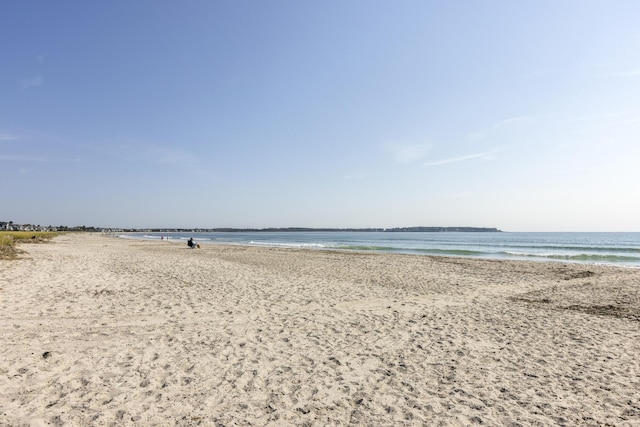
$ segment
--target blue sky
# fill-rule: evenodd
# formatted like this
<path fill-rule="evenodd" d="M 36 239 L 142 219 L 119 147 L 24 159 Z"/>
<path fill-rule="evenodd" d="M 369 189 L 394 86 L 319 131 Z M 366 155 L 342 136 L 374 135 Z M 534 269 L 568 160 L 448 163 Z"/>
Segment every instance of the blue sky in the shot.
<path fill-rule="evenodd" d="M 486 226 L 511 231 L 640 231 L 640 2 L 634 1 L 310 1 L 0 1 L 0 220 L 47 225 L 89 225 L 113 227 L 327 227 Z"/>

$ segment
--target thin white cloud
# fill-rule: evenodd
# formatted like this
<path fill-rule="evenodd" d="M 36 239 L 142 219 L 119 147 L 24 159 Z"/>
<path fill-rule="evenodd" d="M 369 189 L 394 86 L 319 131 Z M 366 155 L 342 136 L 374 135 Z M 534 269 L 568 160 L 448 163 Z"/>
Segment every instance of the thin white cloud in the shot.
<path fill-rule="evenodd" d="M 190 152 L 179 148 L 163 145 L 130 140 L 121 142 L 86 142 L 83 147 L 102 156 L 107 156 L 128 161 L 139 161 L 151 164 L 174 165 L 185 165 L 189 166 L 198 163 L 198 158 Z"/>
<path fill-rule="evenodd" d="M 46 162 L 47 160 L 46 158 L 42 157 L 27 156 L 13 155 L 0 155 L 0 161 L 20 161 L 25 162 L 23 161 L 30 162 Z"/>
<path fill-rule="evenodd" d="M 151 159 L 158 164 L 185 165 L 191 165 L 196 163 L 195 155 L 187 151 L 170 147 L 162 146 L 147 146 L 145 156 Z"/>
<path fill-rule="evenodd" d="M 212 180 L 218 180 L 217 176 L 207 167 L 203 163 L 200 157 L 192 151 L 172 146 L 149 143 L 143 143 L 129 142 L 124 144 L 114 145 L 98 145 L 94 147 L 115 157 L 138 162 L 154 167 L 168 168 L 178 170 L 186 171 L 203 179 Z"/>
<path fill-rule="evenodd" d="M 498 131 L 503 131 L 507 129 L 529 121 L 532 119 L 532 116 L 515 116 L 505 119 L 501 120 L 486 128 L 468 132 L 467 137 L 470 141 L 474 141 L 483 139 L 492 134 Z"/>
<path fill-rule="evenodd" d="M 614 119 L 628 117 L 634 113 L 627 111 L 621 111 L 617 112 L 605 113 L 578 117 L 568 120 L 573 122 L 596 121 Z"/>
<path fill-rule="evenodd" d="M 467 133 L 467 139 L 472 141 L 479 140 L 483 139 L 485 137 L 486 131 L 480 130 L 475 130 L 477 131 L 472 131 Z"/>
<path fill-rule="evenodd" d="M 612 73 L 612 76 L 617 77 L 635 77 L 640 76 L 640 67 L 635 69 L 628 70 Z"/>
<path fill-rule="evenodd" d="M 85 160 L 79 157 L 69 158 L 56 158 L 41 156 L 35 156 L 13 155 L 4 155 L 0 154 L 0 161 L 13 162 L 28 162 L 43 163 L 64 162 L 68 162 L 77 163 L 82 162 Z"/>
<path fill-rule="evenodd" d="M 355 173 L 357 174 L 353 174 L 345 176 L 345 179 L 348 180 L 361 180 L 365 178 L 365 174 L 363 173 Z"/>
<path fill-rule="evenodd" d="M 429 144 L 389 144 L 384 147 L 385 151 L 389 153 L 395 162 L 404 164 L 417 162 L 426 156 L 431 147 Z"/>
<path fill-rule="evenodd" d="M 493 127 L 497 129 L 503 128 L 527 121 L 531 119 L 531 117 L 529 116 L 517 116 L 502 120 L 496 123 Z"/>
<path fill-rule="evenodd" d="M 23 89 L 29 89 L 35 87 L 41 86 L 44 84 L 44 80 L 42 76 L 35 76 L 35 77 L 23 79 L 20 82 Z"/>
<path fill-rule="evenodd" d="M 452 158 L 445 159 L 424 163 L 423 166 L 427 167 L 444 165 L 446 164 L 457 163 L 469 160 L 475 159 L 492 160 L 493 158 L 494 151 L 490 152 L 471 154 L 463 156 Z"/>
<path fill-rule="evenodd" d="M 16 135 L 0 133 L 0 142 L 13 141 L 15 141 L 21 139 L 20 137 Z"/>
<path fill-rule="evenodd" d="M 640 117 L 636 117 L 638 118 L 634 118 L 624 121 L 620 122 L 619 125 L 626 125 L 640 123 Z"/>

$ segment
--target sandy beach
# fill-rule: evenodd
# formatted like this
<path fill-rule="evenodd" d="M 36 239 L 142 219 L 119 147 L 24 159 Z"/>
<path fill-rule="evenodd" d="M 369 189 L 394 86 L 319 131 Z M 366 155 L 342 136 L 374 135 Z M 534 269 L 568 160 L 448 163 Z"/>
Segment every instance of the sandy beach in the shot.
<path fill-rule="evenodd" d="M 72 234 L 56 237 L 52 243 L 23 245 L 20 260 L 0 260 L 0 426 L 192 426 L 461 425 L 520 426 L 563 425 L 640 426 L 640 269 L 555 263 L 497 261 L 386 254 L 277 249 L 215 245 L 189 250 L 185 244 L 128 240 L 93 234 Z"/>

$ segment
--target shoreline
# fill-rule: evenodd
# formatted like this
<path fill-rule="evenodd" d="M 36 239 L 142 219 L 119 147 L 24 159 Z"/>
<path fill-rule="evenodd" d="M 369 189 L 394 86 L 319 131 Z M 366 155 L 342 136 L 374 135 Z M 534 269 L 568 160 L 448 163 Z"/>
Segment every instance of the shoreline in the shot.
<path fill-rule="evenodd" d="M 624 249 L 616 247 L 595 247 L 590 248 L 566 246 L 550 246 L 547 248 L 558 252 L 536 253 L 534 248 L 539 249 L 534 243 L 527 249 L 520 248 L 521 252 L 515 252 L 510 245 L 505 242 L 495 245 L 488 243 L 492 251 L 480 250 L 484 243 L 477 243 L 478 247 L 468 248 L 464 243 L 437 245 L 442 242 L 424 241 L 425 247 L 397 247 L 383 241 L 377 242 L 343 241 L 339 244 L 333 240 L 335 236 L 315 241 L 288 241 L 266 240 L 258 242 L 238 240 L 239 241 L 225 240 L 218 236 L 214 240 L 210 235 L 195 232 L 183 234 L 179 233 L 168 234 L 120 233 L 110 236 L 133 240 L 157 241 L 161 238 L 167 242 L 186 242 L 188 237 L 192 237 L 199 243 L 206 245 L 220 245 L 243 246 L 263 248 L 289 248 L 294 249 L 373 253 L 443 257 L 483 260 L 492 260 L 561 263 L 620 267 L 640 269 L 640 258 L 635 255 L 631 258 L 625 258 L 624 252 L 637 253 L 640 249 L 635 247 Z M 217 234 L 235 235 L 235 234 L 222 232 Z M 429 248 L 428 243 L 437 243 Z M 579 236 L 586 233 L 574 233 Z M 563 235 L 572 233 L 557 233 Z M 608 235 L 613 233 L 599 233 Z"/>
<path fill-rule="evenodd" d="M 198 251 L 158 241 L 106 238 L 98 234 L 56 236 L 52 243 L 20 246 L 25 253 L 18 260 L 0 261 L 0 333 L 4 340 L 0 355 L 0 425 L 297 425 L 394 425 L 507 424 L 632 425 L 640 423 L 640 362 L 640 270 L 633 268 L 554 262 L 497 260 L 419 255 L 204 244 Z"/>

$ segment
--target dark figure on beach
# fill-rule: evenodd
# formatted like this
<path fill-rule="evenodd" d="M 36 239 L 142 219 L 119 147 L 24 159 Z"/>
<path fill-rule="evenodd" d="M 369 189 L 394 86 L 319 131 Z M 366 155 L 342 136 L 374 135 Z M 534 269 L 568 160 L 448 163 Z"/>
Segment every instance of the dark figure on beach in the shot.
<path fill-rule="evenodd" d="M 190 248 L 194 248 L 196 247 L 196 243 L 193 240 L 193 238 L 190 238 L 187 243 Z"/>

